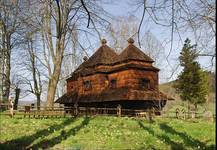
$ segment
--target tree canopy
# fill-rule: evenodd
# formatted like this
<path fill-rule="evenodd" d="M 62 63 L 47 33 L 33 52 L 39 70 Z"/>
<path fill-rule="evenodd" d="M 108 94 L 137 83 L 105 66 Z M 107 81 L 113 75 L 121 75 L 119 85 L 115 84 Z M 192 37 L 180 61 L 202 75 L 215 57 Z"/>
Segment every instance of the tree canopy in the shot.
<path fill-rule="evenodd" d="M 175 86 L 176 90 L 180 93 L 180 96 L 183 101 L 187 101 L 191 103 L 192 105 L 193 103 L 196 109 L 198 103 L 199 104 L 206 102 L 206 97 L 208 93 L 208 78 L 206 72 L 201 69 L 200 65 L 196 60 L 198 56 L 197 50 L 196 49 L 196 45 L 191 45 L 191 41 L 188 39 L 186 39 L 183 47 L 180 54 L 179 61 L 180 59 L 180 64 L 183 68 L 183 70 L 178 77 L 178 81 L 176 85 Z"/>

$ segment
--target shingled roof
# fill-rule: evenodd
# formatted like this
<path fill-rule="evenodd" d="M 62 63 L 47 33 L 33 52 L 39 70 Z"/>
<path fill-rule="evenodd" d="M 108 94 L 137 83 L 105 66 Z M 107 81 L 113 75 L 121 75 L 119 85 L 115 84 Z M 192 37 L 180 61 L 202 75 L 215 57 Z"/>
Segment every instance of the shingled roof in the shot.
<path fill-rule="evenodd" d="M 115 62 L 114 61 L 118 59 L 118 55 L 115 53 L 113 49 L 106 45 L 106 41 L 104 38 L 101 42 L 102 44 L 96 52 L 86 61 L 81 64 L 77 70 L 77 71 L 81 69 L 89 67 L 93 67 L 97 65 L 110 65 Z"/>
<path fill-rule="evenodd" d="M 132 60 L 142 61 L 151 63 L 154 62 L 153 60 L 138 48 L 133 44 L 135 42 L 134 41 L 131 37 L 128 41 L 129 44 L 123 51 L 120 55 L 116 54 L 114 50 L 105 44 L 107 43 L 105 39 L 101 39 L 103 40 L 101 42 L 102 44 L 98 49 L 90 58 L 86 60 L 72 73 L 70 78 L 67 79 L 70 79 L 77 78 L 77 76 L 83 76 L 96 73 L 97 72 L 105 73 L 112 72 L 113 69 L 101 70 L 103 69 L 97 70 L 96 70 L 95 66 L 102 65 L 113 65 Z M 154 67 L 151 67 L 152 70 L 160 70 Z M 129 67 L 129 65 L 125 65 L 124 68 Z M 139 66 L 139 68 L 144 68 L 144 66 Z M 145 67 L 146 69 L 150 69 L 151 68 Z"/>
<path fill-rule="evenodd" d="M 143 100 L 141 101 L 148 100 L 174 100 L 174 99 L 170 97 L 159 91 L 155 90 L 149 90 L 145 91 L 139 90 L 133 90 L 125 87 L 123 88 L 111 89 L 107 89 L 101 92 L 101 93 L 96 94 L 90 93 L 92 94 L 83 94 L 79 95 L 75 92 L 71 92 L 64 94 L 61 98 L 57 99 L 55 103 L 66 103 L 85 102 L 100 102 L 109 101 L 128 100 Z"/>
<path fill-rule="evenodd" d="M 130 60 L 136 60 L 148 62 L 154 62 L 154 60 L 152 59 L 143 52 L 133 44 L 134 42 L 135 41 L 131 38 L 129 39 L 128 40 L 129 45 L 123 50 L 123 51 L 119 56 L 118 62 L 120 62 Z"/>
<path fill-rule="evenodd" d="M 81 70 L 73 73 L 73 75 L 68 79 L 75 80 L 79 77 L 77 76 L 83 77 L 81 76 L 86 76 L 95 74 L 99 73 L 102 74 L 106 74 L 120 71 L 130 69 L 137 69 L 142 70 L 157 71 L 158 73 L 159 69 L 158 68 L 151 66 L 145 66 L 138 64 L 127 64 L 125 65 L 112 68 L 84 68 Z"/>

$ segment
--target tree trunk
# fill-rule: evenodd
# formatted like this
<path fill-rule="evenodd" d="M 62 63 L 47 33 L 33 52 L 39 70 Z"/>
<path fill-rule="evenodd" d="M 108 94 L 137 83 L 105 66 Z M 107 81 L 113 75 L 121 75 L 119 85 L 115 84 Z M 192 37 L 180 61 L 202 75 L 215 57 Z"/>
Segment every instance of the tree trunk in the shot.
<path fill-rule="evenodd" d="M 11 34 L 9 33 L 8 32 L 5 25 L 4 26 L 4 22 L 3 25 L 1 29 L 2 34 L 1 38 L 2 42 L 1 49 L 1 63 L 0 61 L 1 68 L 0 66 L 1 72 L 0 70 L 1 76 L 1 99 L 4 101 L 8 101 L 10 92 L 10 73 L 11 65 L 10 67 L 11 51 Z"/>
<path fill-rule="evenodd" d="M 7 33 L 6 36 L 6 49 L 7 47 L 5 54 L 5 58 L 6 62 L 5 67 L 5 99 L 7 100 L 9 99 L 10 89 L 11 82 L 10 81 L 10 77 L 11 63 L 10 64 L 11 58 L 11 41 L 10 39 L 11 37 L 9 33 Z"/>
<path fill-rule="evenodd" d="M 40 94 L 36 94 L 37 102 L 37 110 L 40 110 L 40 103 L 41 99 L 40 98 Z"/>
<path fill-rule="evenodd" d="M 56 90 L 56 86 L 54 85 L 57 85 L 57 81 L 53 79 L 49 79 L 48 89 L 47 98 L 47 107 L 53 107 L 54 103 L 55 94 Z"/>
<path fill-rule="evenodd" d="M 20 93 L 20 89 L 18 88 L 16 88 L 15 91 L 15 96 L 14 109 L 17 110 L 17 107 Z"/>
<path fill-rule="evenodd" d="M 0 101 L 3 101 L 3 70 L 4 64 L 3 66 L 4 62 L 4 57 L 3 48 L 0 48 Z"/>
<path fill-rule="evenodd" d="M 10 91 L 10 84 L 11 86 L 10 77 L 10 67 L 11 69 L 10 64 L 10 60 L 6 59 L 6 70 L 5 85 L 5 96 L 4 96 L 7 101 L 9 99 Z"/>
<path fill-rule="evenodd" d="M 66 35 L 67 31 L 66 27 L 67 23 L 67 19 L 69 15 L 69 12 L 67 11 L 61 11 L 60 5 L 59 1 L 56 1 L 57 5 L 56 14 L 57 15 L 56 22 L 55 27 L 56 25 L 56 41 L 55 52 L 52 40 L 52 38 L 53 38 L 51 33 L 52 33 L 51 21 L 52 15 L 50 10 L 51 8 L 49 3 L 46 4 L 46 10 L 47 8 L 46 15 L 47 17 L 45 21 L 46 23 L 46 29 L 48 37 L 49 46 L 49 50 L 51 54 L 53 65 L 54 68 L 52 73 L 48 76 L 50 76 L 49 80 L 47 98 L 47 106 L 49 107 L 53 107 L 54 103 L 55 95 L 58 82 L 61 71 L 61 66 L 64 52 L 65 46 Z M 65 6 L 66 6 L 66 2 L 64 1 L 61 3 Z"/>
<path fill-rule="evenodd" d="M 195 110 L 194 114 L 195 112 L 195 117 L 196 119 L 197 108 L 197 104 L 194 104 L 195 108 L 194 112 Z"/>
<path fill-rule="evenodd" d="M 188 109 L 188 118 L 190 118 L 190 103 L 188 101 L 188 107 L 187 105 Z"/>
<path fill-rule="evenodd" d="M 1 31 L 0 32 L 2 33 L 1 36 L 1 43 L 2 43 L 0 47 L 1 48 L 0 51 L 1 52 L 0 55 L 0 81 L 1 79 L 0 84 L 0 89 L 1 87 L 0 91 L 1 89 L 0 94 L 0 99 L 1 101 L 5 101 L 4 95 L 5 96 L 4 88 L 5 84 L 4 86 L 5 80 L 5 56 L 6 47 L 5 34 L 5 26 L 0 26 Z"/>
<path fill-rule="evenodd" d="M 53 75 L 52 73 L 50 80 L 49 78 L 49 82 L 48 87 L 47 100 L 47 107 L 53 107 L 54 103 L 55 95 L 58 82 L 60 74 L 61 68 L 61 63 L 57 63 L 54 69 Z"/>
<path fill-rule="evenodd" d="M 194 104 L 195 108 L 195 111 L 197 111 L 197 104 Z"/>

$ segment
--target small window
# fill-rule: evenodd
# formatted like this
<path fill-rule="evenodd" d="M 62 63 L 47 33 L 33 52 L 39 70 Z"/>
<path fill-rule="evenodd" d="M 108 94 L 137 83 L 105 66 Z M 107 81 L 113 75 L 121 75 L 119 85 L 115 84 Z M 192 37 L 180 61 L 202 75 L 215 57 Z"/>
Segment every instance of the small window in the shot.
<path fill-rule="evenodd" d="M 150 88 L 150 80 L 149 80 L 145 78 L 144 78 L 140 80 L 140 85 L 142 89 L 146 90 Z"/>
<path fill-rule="evenodd" d="M 91 90 L 92 87 L 91 82 L 92 81 L 84 81 L 83 85 L 84 83 L 84 90 Z"/>
<path fill-rule="evenodd" d="M 116 88 L 117 84 L 117 80 L 116 79 L 112 79 L 111 81 L 110 79 L 110 88 Z"/>

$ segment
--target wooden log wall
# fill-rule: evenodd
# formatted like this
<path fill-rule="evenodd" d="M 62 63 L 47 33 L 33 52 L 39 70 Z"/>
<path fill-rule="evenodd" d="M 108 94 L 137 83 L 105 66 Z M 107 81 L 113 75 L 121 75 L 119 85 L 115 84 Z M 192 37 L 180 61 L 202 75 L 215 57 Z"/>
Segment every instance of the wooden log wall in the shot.
<path fill-rule="evenodd" d="M 76 80 L 67 80 L 67 92 L 74 91 L 78 92 L 78 94 L 84 94 L 99 93 L 107 88 L 109 88 L 110 81 L 114 79 L 115 81 L 116 79 L 116 88 L 129 87 L 127 88 L 133 89 L 140 90 L 141 86 L 140 79 L 144 78 L 148 79 L 150 82 L 150 86 L 148 86 L 152 89 L 158 90 L 158 71 L 146 70 L 133 69 L 129 69 L 125 68 L 127 69 L 125 70 L 114 72 L 110 74 L 96 74 L 83 77 L 80 77 Z M 152 63 L 151 63 L 132 60 L 130 61 L 125 63 L 117 64 L 113 66 L 106 66 L 102 65 L 98 66 L 95 67 L 96 70 L 101 68 L 114 68 L 122 66 L 129 64 L 135 64 L 150 67 L 152 66 Z M 85 90 L 84 85 L 84 81 L 91 81 L 91 89 L 89 90 Z"/>
<path fill-rule="evenodd" d="M 150 88 L 154 89 L 158 89 L 158 73 L 153 71 L 140 70 L 134 69 L 129 69 L 131 70 L 126 70 L 114 73 L 108 75 L 109 77 L 109 79 L 117 79 L 117 88 L 126 87 L 128 87 L 132 89 L 139 89 L 140 87 L 140 79 L 145 78 L 149 80 L 150 80 Z"/>
<path fill-rule="evenodd" d="M 117 88 L 126 87 L 133 89 L 139 89 L 141 84 L 140 82 L 141 78 L 145 78 L 149 80 L 150 80 L 150 88 L 153 89 L 158 89 L 158 73 L 153 71 L 140 70 L 132 69 L 128 69 L 130 70 L 126 70 L 109 74 L 108 75 L 104 74 L 97 74 L 79 78 L 77 81 L 71 81 L 69 80 L 67 84 L 67 91 L 76 91 L 80 94 L 100 93 L 102 91 L 107 88 L 109 88 L 109 82 L 114 79 L 116 80 L 116 86 Z M 89 90 L 85 90 L 84 87 L 84 81 L 91 81 L 91 87 L 93 87 Z"/>

